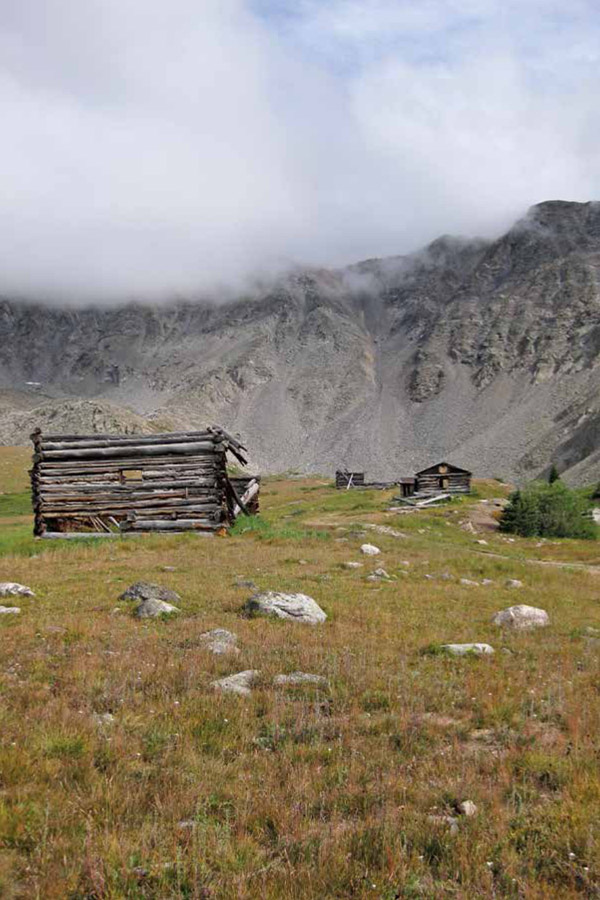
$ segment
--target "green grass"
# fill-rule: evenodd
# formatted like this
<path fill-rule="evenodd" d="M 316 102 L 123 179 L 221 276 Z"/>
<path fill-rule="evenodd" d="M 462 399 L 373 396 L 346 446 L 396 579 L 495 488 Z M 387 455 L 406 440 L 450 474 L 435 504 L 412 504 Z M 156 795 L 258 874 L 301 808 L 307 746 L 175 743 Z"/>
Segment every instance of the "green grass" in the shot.
<path fill-rule="evenodd" d="M 0 494 L 0 518 L 23 516 L 30 515 L 32 510 L 31 503 L 31 493 L 29 492 L 6 494 Z"/>

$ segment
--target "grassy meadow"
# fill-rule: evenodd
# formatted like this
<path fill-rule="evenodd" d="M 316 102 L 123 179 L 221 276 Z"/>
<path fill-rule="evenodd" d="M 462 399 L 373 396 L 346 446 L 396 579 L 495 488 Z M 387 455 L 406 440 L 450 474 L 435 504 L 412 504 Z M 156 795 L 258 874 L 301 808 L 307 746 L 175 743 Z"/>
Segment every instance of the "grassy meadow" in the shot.
<path fill-rule="evenodd" d="M 537 898 L 600 897 L 600 545 L 595 542 L 509 538 L 486 528 L 483 499 L 506 496 L 507 487 L 495 482 L 479 482 L 476 495 L 427 512 L 385 512 L 393 492 L 336 492 L 327 478 L 270 478 L 262 486 L 260 519 L 241 519 L 230 537 L 156 536 L 88 542 L 35 542 L 26 500 L 28 452 L 0 447 L 0 580 L 30 585 L 37 597 L 1 601 L 22 607 L 20 616 L 0 616 L 0 899 L 101 900 L 105 898 L 321 900 L 325 898 Z M 258 588 L 305 592 L 329 615 L 323 626 L 242 617 L 239 610 L 252 591 L 236 582 L 252 580 Z M 175 589 L 181 596 L 180 615 L 159 621 L 138 621 L 118 595 L 141 578 Z M 530 633 L 503 633 L 490 623 L 493 613 L 518 602 L 543 607 L 550 614 L 550 627 Z M 260 681 L 249 697 L 217 694 L 210 681 L 246 669 L 260 670 Z M 220 626 L 238 634 L 240 655 L 216 657 L 204 650 L 199 635 Z M 490 642 L 497 652 L 488 658 L 453 658 L 434 652 L 441 642 Z M 326 676 L 330 688 L 274 688 L 273 676 L 299 670 Z M 364 577 L 380 565 L 396 580 L 373 584 Z M 467 799 L 477 804 L 476 816 L 456 815 L 456 805 Z M 381 556 L 371 560 L 359 552 L 364 541 L 381 547 Z M 460 584 L 460 579 L 493 581 L 487 586 Z M 361 569 L 344 569 L 346 561 L 363 562 Z M 387 526 L 397 534 L 380 533 L 369 526 Z M 522 588 L 508 588 L 507 579 L 520 579 Z"/>

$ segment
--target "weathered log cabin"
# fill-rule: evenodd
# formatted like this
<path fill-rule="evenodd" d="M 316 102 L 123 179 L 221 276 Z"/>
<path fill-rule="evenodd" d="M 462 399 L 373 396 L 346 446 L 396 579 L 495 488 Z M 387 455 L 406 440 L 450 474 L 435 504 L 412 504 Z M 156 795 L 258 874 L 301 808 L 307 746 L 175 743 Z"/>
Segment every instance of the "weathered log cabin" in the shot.
<path fill-rule="evenodd" d="M 470 493 L 472 473 L 466 470 L 445 462 L 441 462 L 416 473 L 415 492 L 422 497 L 442 493 L 454 494 L 459 493 Z"/>
<path fill-rule="evenodd" d="M 259 479 L 254 477 L 230 478 L 227 471 L 227 456 L 230 452 L 237 462 L 246 465 L 245 447 L 220 428 L 212 427 L 204 431 L 145 435 L 123 434 L 61 435 L 53 434 L 43 435 L 38 429 L 31 437 L 34 445 L 33 466 L 30 473 L 31 477 L 35 535 L 41 537 L 64 536 L 75 533 L 108 535 L 126 532 L 215 532 L 229 527 L 240 512 L 258 512 Z"/>
<path fill-rule="evenodd" d="M 347 489 L 359 486 L 364 486 L 365 482 L 365 472 L 351 472 L 344 470 L 337 470 L 335 474 L 336 488 L 339 489 Z"/>

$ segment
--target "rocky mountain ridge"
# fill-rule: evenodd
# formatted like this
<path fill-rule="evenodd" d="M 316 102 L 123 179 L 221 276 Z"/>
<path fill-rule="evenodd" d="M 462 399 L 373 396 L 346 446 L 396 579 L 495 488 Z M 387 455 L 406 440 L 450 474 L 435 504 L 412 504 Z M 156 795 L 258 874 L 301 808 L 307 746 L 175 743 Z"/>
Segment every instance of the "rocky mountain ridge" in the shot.
<path fill-rule="evenodd" d="M 443 456 L 478 473 L 520 480 L 544 472 L 554 460 L 573 482 L 600 477 L 600 367 L 600 204 L 555 201 L 540 204 L 495 242 L 442 237 L 421 252 L 405 257 L 366 261 L 346 269 L 297 272 L 234 303 L 180 302 L 162 306 L 131 305 L 108 308 L 71 309 L 0 300 L 0 442 L 24 443 L 35 424 L 47 430 L 150 430 L 200 426 L 214 421 L 242 435 L 251 449 L 252 463 L 264 471 L 331 471 L 339 466 L 363 469 L 374 479 L 409 473 Z"/>

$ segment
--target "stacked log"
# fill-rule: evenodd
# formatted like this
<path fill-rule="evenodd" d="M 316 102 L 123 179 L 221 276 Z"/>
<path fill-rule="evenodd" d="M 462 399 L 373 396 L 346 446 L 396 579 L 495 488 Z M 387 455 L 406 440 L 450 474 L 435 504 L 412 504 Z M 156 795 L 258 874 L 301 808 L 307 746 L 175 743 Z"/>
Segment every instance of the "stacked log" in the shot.
<path fill-rule="evenodd" d="M 416 494 L 420 497 L 427 497 L 442 493 L 457 494 L 468 494 L 471 490 L 471 476 L 467 473 L 449 473 L 442 476 L 438 474 L 420 474 L 417 476 L 416 489 Z"/>
<path fill-rule="evenodd" d="M 228 500 L 227 452 L 231 452 L 240 463 L 246 464 L 243 446 L 220 428 L 209 428 L 204 431 L 148 435 L 42 435 L 38 429 L 32 436 L 34 447 L 33 467 L 31 471 L 35 534 L 80 532 L 118 533 L 122 531 L 214 531 L 230 524 L 234 518 L 234 504 Z"/>
<path fill-rule="evenodd" d="M 337 489 L 347 489 L 353 487 L 363 486 L 365 483 L 365 472 L 351 472 L 344 470 L 337 470 L 335 474 Z"/>
<path fill-rule="evenodd" d="M 259 511 L 260 476 L 230 476 L 230 481 L 238 494 L 241 498 L 247 510 L 249 515 L 257 515 Z"/>

